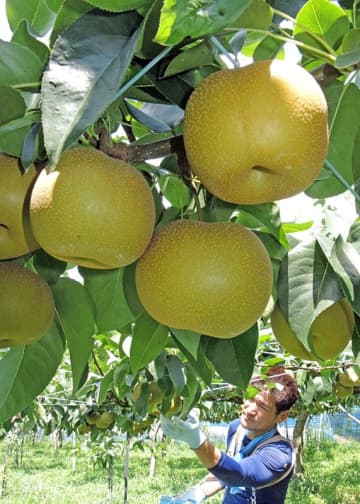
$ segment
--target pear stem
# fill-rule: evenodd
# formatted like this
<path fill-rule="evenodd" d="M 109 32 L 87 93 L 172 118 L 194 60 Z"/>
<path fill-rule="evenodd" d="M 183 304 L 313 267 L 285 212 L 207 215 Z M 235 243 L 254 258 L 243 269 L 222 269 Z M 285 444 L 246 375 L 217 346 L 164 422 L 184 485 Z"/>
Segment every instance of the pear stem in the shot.
<path fill-rule="evenodd" d="M 332 52 L 325 52 L 325 51 L 309 45 L 305 43 L 295 39 L 287 35 L 282 35 L 274 33 L 268 30 L 256 29 L 252 29 L 251 32 L 262 34 L 270 37 L 276 40 L 292 43 L 296 45 L 297 47 L 308 50 L 308 51 L 320 56 L 327 60 L 331 65 L 336 61 L 336 56 Z M 233 29 L 229 30 L 226 29 L 225 32 L 233 32 Z M 313 37 L 316 38 L 316 36 Z"/>
<path fill-rule="evenodd" d="M 163 58 L 169 53 L 173 46 L 166 47 L 155 57 L 146 65 L 135 75 L 121 87 L 114 97 L 113 102 L 127 91 L 131 87 L 143 76 L 152 68 Z"/>
<path fill-rule="evenodd" d="M 357 7 L 359 3 L 360 0 L 355 0 L 353 4 L 352 11 L 352 17 L 353 25 L 353 29 L 357 29 Z"/>
<path fill-rule="evenodd" d="M 309 32 L 306 26 L 301 23 L 300 23 L 294 18 L 283 12 L 273 8 L 273 12 L 284 19 L 290 21 L 295 25 L 296 25 L 301 28 L 309 35 L 327 50 L 329 54 L 331 54 L 336 57 L 336 53 L 333 49 L 322 37 L 315 33 L 311 32 Z"/>
<path fill-rule="evenodd" d="M 341 183 L 352 193 L 356 200 L 360 203 L 360 196 L 346 180 L 332 164 L 329 160 L 325 160 L 325 167 L 330 170 Z"/>
<path fill-rule="evenodd" d="M 229 53 L 229 52 L 221 43 L 215 36 L 210 36 L 210 41 L 214 47 L 220 51 L 230 62 L 236 69 L 240 66 L 238 61 L 234 54 Z"/>

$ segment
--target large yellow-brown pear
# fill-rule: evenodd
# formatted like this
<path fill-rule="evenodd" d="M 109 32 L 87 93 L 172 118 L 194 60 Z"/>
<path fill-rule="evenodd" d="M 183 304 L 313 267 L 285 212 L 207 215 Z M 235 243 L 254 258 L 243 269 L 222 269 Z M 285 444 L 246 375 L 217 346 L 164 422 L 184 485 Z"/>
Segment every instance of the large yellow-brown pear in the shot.
<path fill-rule="evenodd" d="M 272 285 L 272 268 L 270 259 L 264 246 L 260 240 L 253 232 L 238 224 L 221 222 L 213 223 L 184 220 L 172 222 L 164 226 L 154 236 L 146 252 L 139 260 L 136 267 L 136 285 L 140 300 L 150 315 L 162 324 L 172 327 L 191 330 L 203 334 L 220 338 L 230 338 L 236 336 L 250 328 L 262 314 L 270 296 Z"/>
<path fill-rule="evenodd" d="M 308 351 L 305 347 L 299 340 L 277 305 L 271 315 L 271 322 L 273 331 L 276 338 L 285 350 L 297 357 L 308 360 L 329 359 L 334 358 L 345 349 L 351 339 L 354 328 L 354 315 L 350 304 L 345 298 L 334 303 L 320 314 L 313 323 L 310 330 L 310 339 L 313 349 L 314 354 Z"/>
<path fill-rule="evenodd" d="M 35 168 L 31 167 L 25 174 L 20 167 L 18 159 L 6 155 L 0 154 L 0 259 L 6 259 L 15 258 L 40 248 L 32 232 L 29 220 L 29 200 L 31 189 L 37 175 Z"/>
<path fill-rule="evenodd" d="M 103 269 L 117 268 L 132 263 L 143 253 L 152 236 L 155 219 L 155 207 L 151 189 L 140 172 L 126 162 L 112 158 L 97 150 L 88 148 L 74 148 L 63 154 L 55 170 L 51 172 L 48 168 L 42 170 L 31 194 L 30 209 L 31 222 L 35 236 L 43 249 L 49 254 L 61 260 L 90 268 Z"/>
<path fill-rule="evenodd" d="M 40 339 L 46 333 L 54 319 L 54 312 L 55 308 L 53 295 L 47 283 L 39 276 L 28 269 L 14 262 L 0 262 L 0 348 L 13 347 L 23 345 L 28 345 Z"/>
<path fill-rule="evenodd" d="M 210 192 L 219 198 L 232 203 L 255 204 L 282 199 L 303 191 L 315 180 L 323 165 L 328 148 L 327 102 L 319 85 L 312 75 L 299 65 L 278 60 L 264 60 L 236 69 L 218 71 L 205 78 L 192 94 L 187 102 L 184 120 L 184 139 L 187 158 L 193 172 Z"/>
<path fill-rule="evenodd" d="M 288 322 L 285 317 L 282 313 L 277 303 L 271 315 L 271 322 L 272 328 L 274 335 L 277 340 L 286 351 L 295 356 L 301 359 L 308 360 L 317 360 L 316 357 L 309 352 L 297 337 L 295 333 L 292 330 Z"/>

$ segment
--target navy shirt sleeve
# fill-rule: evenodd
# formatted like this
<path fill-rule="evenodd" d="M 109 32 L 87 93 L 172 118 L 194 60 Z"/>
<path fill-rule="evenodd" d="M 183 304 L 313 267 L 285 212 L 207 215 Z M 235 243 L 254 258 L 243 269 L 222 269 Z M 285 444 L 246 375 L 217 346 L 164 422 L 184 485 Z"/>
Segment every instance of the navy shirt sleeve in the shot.
<path fill-rule="evenodd" d="M 209 469 L 212 474 L 222 481 L 228 486 L 260 487 L 269 483 L 281 476 L 289 467 L 292 461 L 292 449 L 289 443 L 285 441 L 275 441 L 277 442 L 267 444 L 257 450 L 255 454 L 238 461 L 223 452 L 219 461 L 214 467 Z"/>

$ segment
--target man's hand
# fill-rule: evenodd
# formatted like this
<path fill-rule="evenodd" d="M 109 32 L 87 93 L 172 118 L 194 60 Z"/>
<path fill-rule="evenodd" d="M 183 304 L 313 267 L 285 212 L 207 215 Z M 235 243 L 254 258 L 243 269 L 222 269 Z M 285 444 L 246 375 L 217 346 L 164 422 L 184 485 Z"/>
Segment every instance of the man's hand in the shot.
<path fill-rule="evenodd" d="M 198 410 L 194 410 L 189 413 L 187 421 L 182 420 L 177 417 L 173 417 L 170 419 L 162 415 L 160 416 L 162 431 L 168 436 L 176 440 L 185 442 L 193 449 L 197 449 L 205 441 L 206 437 L 201 431 L 198 414 Z"/>
<path fill-rule="evenodd" d="M 197 504 L 201 503 L 206 500 L 206 496 L 200 485 L 196 485 L 186 490 L 182 493 L 172 497 L 168 497 L 166 501 L 172 504 Z"/>
<path fill-rule="evenodd" d="M 196 485 L 188 489 L 182 493 L 174 497 L 173 498 L 173 504 L 192 503 L 197 504 L 202 502 L 206 500 L 206 496 L 200 485 Z"/>

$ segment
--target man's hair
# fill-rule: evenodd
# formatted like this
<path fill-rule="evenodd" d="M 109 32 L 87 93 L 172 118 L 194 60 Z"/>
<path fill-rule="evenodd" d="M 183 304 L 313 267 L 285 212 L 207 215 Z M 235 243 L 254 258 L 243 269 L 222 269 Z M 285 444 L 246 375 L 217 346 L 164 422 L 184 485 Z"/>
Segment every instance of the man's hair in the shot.
<path fill-rule="evenodd" d="M 268 388 L 275 399 L 276 409 L 278 413 L 289 410 L 294 404 L 298 398 L 299 392 L 295 378 L 282 367 L 270 367 L 264 375 L 255 377 L 251 380 L 251 384 L 257 388 L 261 389 Z M 276 384 L 274 386 L 269 384 Z"/>

